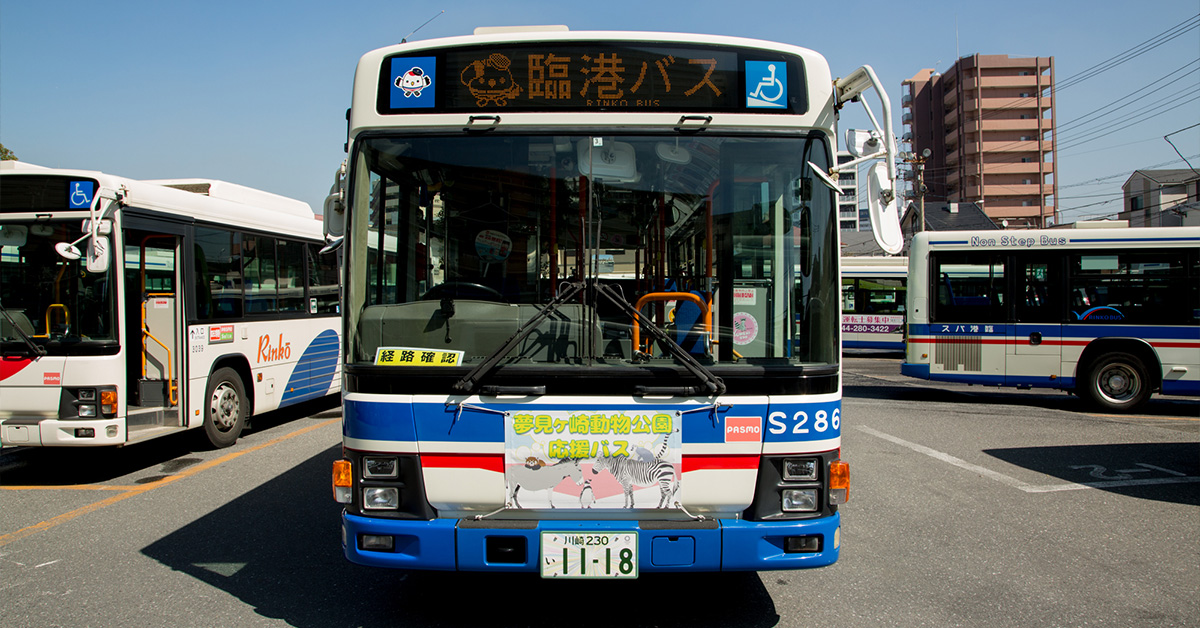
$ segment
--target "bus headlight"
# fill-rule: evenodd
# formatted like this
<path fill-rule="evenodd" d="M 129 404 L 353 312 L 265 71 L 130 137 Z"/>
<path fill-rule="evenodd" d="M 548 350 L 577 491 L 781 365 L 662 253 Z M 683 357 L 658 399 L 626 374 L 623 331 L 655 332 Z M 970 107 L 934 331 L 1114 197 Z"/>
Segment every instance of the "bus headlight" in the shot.
<path fill-rule="evenodd" d="M 363 489 L 363 508 L 366 510 L 395 510 L 399 508 L 399 489 L 394 487 L 369 487 Z"/>
<path fill-rule="evenodd" d="M 394 457 L 364 456 L 363 461 L 363 466 L 364 478 L 394 478 L 398 477 L 398 460 Z"/>
<path fill-rule="evenodd" d="M 811 458 L 796 459 L 788 458 L 783 461 L 783 479 L 786 481 L 817 481 L 818 460 Z"/>
<path fill-rule="evenodd" d="M 79 417 L 86 418 L 93 418 L 97 416 L 96 406 L 91 404 L 82 404 L 77 407 Z"/>
<path fill-rule="evenodd" d="M 818 510 L 818 489 L 812 488 L 807 488 L 803 489 L 784 489 L 782 492 L 782 500 L 781 507 L 784 512 L 814 512 Z"/>

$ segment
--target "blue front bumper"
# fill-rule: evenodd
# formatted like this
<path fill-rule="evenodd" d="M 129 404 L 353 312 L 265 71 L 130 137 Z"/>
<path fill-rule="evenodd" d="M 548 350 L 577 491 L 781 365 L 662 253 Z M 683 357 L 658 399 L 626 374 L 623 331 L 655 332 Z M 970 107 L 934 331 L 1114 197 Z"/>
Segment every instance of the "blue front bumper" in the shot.
<path fill-rule="evenodd" d="M 429 521 L 406 521 L 365 517 L 343 513 L 343 546 L 346 557 L 354 563 L 370 566 L 410 569 L 512 572 L 539 572 L 541 531 L 638 531 L 639 572 L 783 570 L 828 566 L 838 560 L 840 515 L 809 520 L 777 522 L 752 522 L 735 519 L 721 519 L 709 527 L 684 525 L 676 529 L 664 528 L 657 522 L 644 528 L 636 521 L 528 521 L 521 527 L 503 525 L 496 521 L 496 527 L 482 527 L 478 524 L 460 526 L 458 519 L 437 519 Z M 525 560 L 494 563 L 487 560 L 488 537 L 524 537 Z M 785 538 L 802 537 L 821 537 L 819 552 L 785 553 Z M 362 535 L 391 536 L 394 540 L 393 551 L 361 550 Z"/>

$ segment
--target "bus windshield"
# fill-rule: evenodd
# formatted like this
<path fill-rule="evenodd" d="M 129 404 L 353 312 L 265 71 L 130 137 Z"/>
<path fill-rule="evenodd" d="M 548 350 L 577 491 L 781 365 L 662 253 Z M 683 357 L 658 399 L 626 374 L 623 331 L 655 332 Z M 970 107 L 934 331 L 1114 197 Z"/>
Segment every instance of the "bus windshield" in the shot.
<path fill-rule="evenodd" d="M 705 132 L 695 134 L 631 135 L 511 135 L 494 132 L 451 136 L 380 134 L 359 140 L 352 172 L 353 255 L 368 262 L 353 266 L 347 287 L 351 361 L 361 364 L 426 366 L 478 364 L 494 354 L 529 321 L 573 285 L 605 284 L 611 291 L 580 290 L 555 305 L 502 360 L 505 366 L 563 367 L 647 365 L 678 369 L 681 360 L 664 346 L 671 341 L 706 366 L 771 368 L 837 364 L 838 356 L 837 245 L 833 192 L 814 178 L 812 168 L 829 168 L 829 140 L 823 133 L 759 136 Z"/>
<path fill-rule="evenodd" d="M 115 353 L 116 327 L 115 295 L 112 269 L 104 273 L 89 273 L 83 260 L 68 260 L 56 254 L 55 243 L 75 241 L 80 235 L 80 219 L 64 220 L 6 221 L 3 225 L 3 235 L 0 239 L 0 303 L 8 316 L 0 316 L 0 344 L 5 352 L 28 346 L 27 338 L 40 345 L 51 355 L 61 355 L 99 345 L 112 347 Z"/>

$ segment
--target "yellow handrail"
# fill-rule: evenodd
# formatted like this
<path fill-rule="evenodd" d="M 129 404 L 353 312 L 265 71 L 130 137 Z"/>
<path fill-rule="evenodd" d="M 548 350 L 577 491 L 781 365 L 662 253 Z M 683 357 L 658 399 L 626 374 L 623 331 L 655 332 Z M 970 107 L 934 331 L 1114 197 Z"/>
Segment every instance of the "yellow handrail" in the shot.
<path fill-rule="evenodd" d="M 171 353 L 171 349 L 149 332 L 146 321 L 146 303 L 150 298 L 158 296 L 174 296 L 174 293 L 147 293 L 142 305 L 142 329 L 144 337 L 143 340 L 142 363 L 142 378 L 145 379 L 147 374 L 147 355 L 145 339 L 147 337 L 151 339 L 166 351 L 167 355 L 166 360 L 168 371 L 168 396 L 169 404 L 173 406 L 177 404 L 177 385 L 173 377 L 173 363 Z"/>
<path fill-rule="evenodd" d="M 68 329 L 70 328 L 70 316 L 69 309 L 66 305 L 59 303 L 48 305 L 45 315 L 45 325 L 46 333 L 32 336 L 34 338 L 49 338 L 51 327 L 51 311 L 62 309 L 64 321 Z"/>
<path fill-rule="evenodd" d="M 710 328 L 710 309 L 708 304 L 696 294 L 684 292 L 656 292 L 647 294 L 638 299 L 635 308 L 640 312 L 641 308 L 648 302 L 677 300 L 681 299 L 693 302 L 700 307 L 704 322 L 702 333 L 708 335 Z M 633 318 L 631 329 L 633 351 L 641 351 L 640 340 L 640 324 L 637 317 Z M 647 348 L 647 354 L 652 349 L 652 343 Z"/>

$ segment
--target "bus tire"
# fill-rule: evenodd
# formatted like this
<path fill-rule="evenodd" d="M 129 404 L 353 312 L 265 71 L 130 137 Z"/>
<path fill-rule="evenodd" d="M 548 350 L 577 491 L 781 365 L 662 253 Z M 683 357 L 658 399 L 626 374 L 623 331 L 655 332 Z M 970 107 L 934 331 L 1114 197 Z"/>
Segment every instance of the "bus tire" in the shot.
<path fill-rule="evenodd" d="M 1145 402 L 1150 394 L 1150 383 L 1144 363 L 1134 355 L 1121 352 L 1113 352 L 1100 355 L 1089 364 L 1078 392 L 1079 396 L 1090 401 L 1094 405 L 1105 410 L 1117 412 L 1128 412 Z"/>
<path fill-rule="evenodd" d="M 224 367 L 216 370 L 209 378 L 204 405 L 204 430 L 209 441 L 215 448 L 224 448 L 233 445 L 240 435 L 245 425 L 248 406 L 244 386 L 238 373 L 230 368 Z"/>

